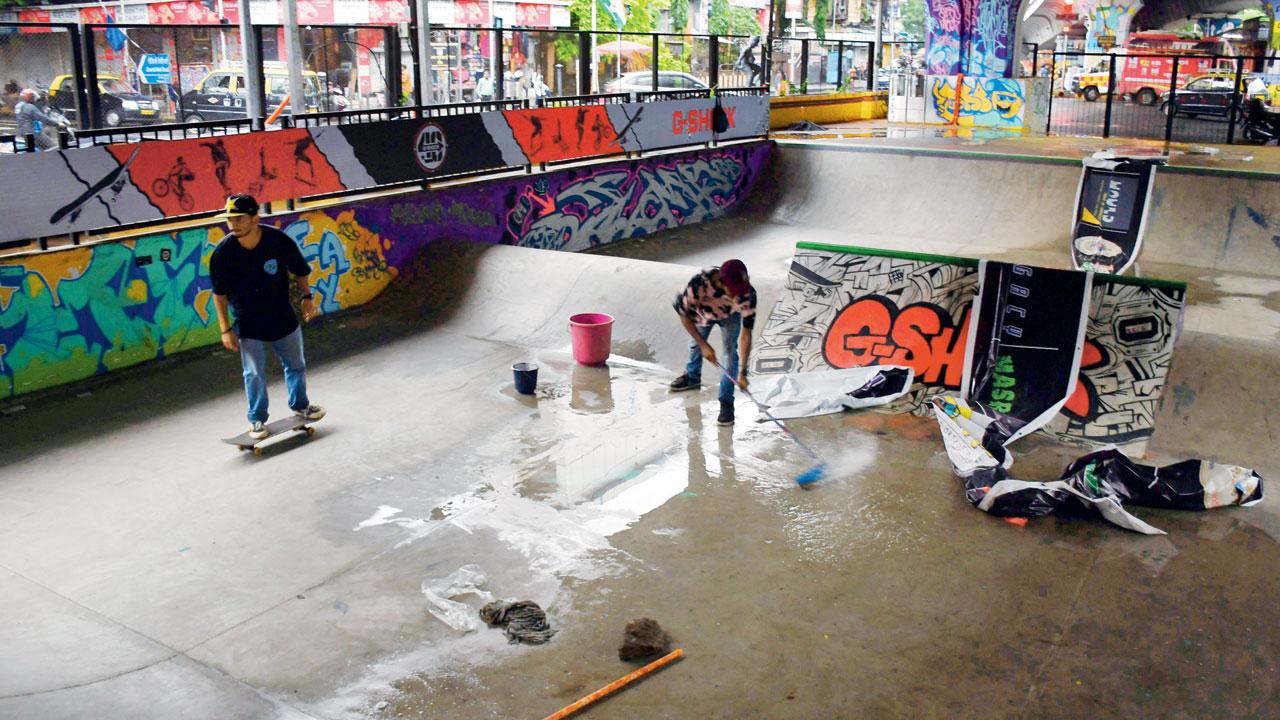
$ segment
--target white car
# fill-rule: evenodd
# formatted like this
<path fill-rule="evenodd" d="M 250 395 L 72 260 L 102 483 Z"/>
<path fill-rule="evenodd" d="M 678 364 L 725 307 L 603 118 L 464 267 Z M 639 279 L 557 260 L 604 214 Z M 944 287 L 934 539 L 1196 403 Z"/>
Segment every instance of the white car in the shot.
<path fill-rule="evenodd" d="M 620 78 L 608 79 L 604 86 L 604 92 L 608 93 L 627 92 L 641 92 L 653 90 L 653 83 L 652 71 L 647 70 L 623 73 Z M 658 71 L 658 90 L 704 90 L 709 87 L 704 83 L 690 74 L 674 71 Z"/>

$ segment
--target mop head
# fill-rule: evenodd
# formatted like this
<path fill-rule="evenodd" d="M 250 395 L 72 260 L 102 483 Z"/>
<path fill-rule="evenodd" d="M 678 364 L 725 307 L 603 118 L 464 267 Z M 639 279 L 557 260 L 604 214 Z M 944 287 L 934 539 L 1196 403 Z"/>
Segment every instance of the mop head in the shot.
<path fill-rule="evenodd" d="M 814 467 L 796 476 L 795 480 L 799 486 L 805 486 L 813 483 L 822 478 L 826 471 L 826 466 L 823 464 Z"/>

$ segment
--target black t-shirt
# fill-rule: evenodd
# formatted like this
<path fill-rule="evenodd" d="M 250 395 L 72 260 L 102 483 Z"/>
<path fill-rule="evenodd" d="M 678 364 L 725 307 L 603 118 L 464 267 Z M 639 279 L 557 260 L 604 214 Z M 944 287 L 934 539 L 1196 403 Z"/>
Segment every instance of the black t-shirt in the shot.
<path fill-rule="evenodd" d="M 293 240 L 276 228 L 261 226 L 261 242 L 252 250 L 246 250 L 235 236 L 228 234 L 215 249 L 210 258 L 210 273 L 213 293 L 229 297 L 239 337 L 270 342 L 287 336 L 299 326 L 289 295 L 290 275 L 307 276 L 311 269 Z"/>

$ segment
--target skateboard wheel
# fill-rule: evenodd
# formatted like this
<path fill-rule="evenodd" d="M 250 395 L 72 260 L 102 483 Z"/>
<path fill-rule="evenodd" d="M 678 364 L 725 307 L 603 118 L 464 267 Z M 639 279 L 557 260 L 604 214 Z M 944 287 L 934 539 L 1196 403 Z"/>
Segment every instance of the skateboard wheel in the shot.
<path fill-rule="evenodd" d="M 262 448 L 258 447 L 254 447 L 253 449 L 253 453 L 260 456 L 263 453 Z"/>
<path fill-rule="evenodd" d="M 307 426 L 309 427 L 304 428 L 309 436 L 313 436 L 315 433 L 315 429 L 312 427 Z"/>

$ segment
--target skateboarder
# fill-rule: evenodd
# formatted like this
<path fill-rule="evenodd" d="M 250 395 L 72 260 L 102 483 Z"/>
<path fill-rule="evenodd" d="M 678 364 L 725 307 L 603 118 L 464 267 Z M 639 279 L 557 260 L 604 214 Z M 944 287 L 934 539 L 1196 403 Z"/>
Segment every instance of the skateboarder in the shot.
<path fill-rule="evenodd" d="M 708 268 L 693 277 L 674 302 L 674 307 L 691 338 L 689 359 L 684 373 L 669 385 L 673 392 L 700 389 L 703 360 L 719 363 L 715 351 L 707 341 L 713 325 L 720 325 L 725 358 L 720 366 L 744 388 L 748 387 L 747 370 L 757 303 L 756 291 L 750 283 L 746 267 L 740 260 L 730 259 L 720 266 Z M 720 410 L 716 423 L 725 427 L 734 423 L 734 382 L 716 369 L 716 374 L 720 377 L 719 392 Z"/>
<path fill-rule="evenodd" d="M 316 314 L 308 279 L 310 268 L 294 241 L 278 229 L 259 224 L 259 204 L 252 196 L 241 194 L 229 197 L 223 215 L 230 231 L 210 256 L 210 272 L 215 307 L 224 347 L 241 355 L 250 424 L 250 437 L 267 438 L 268 399 L 266 378 L 267 346 L 271 347 L 282 363 L 289 395 L 289 406 L 297 416 L 318 421 L 326 412 L 309 401 L 306 388 L 302 330 L 289 299 L 290 279 L 301 289 L 303 320 L 309 322 Z M 228 315 L 228 304 L 236 311 L 234 325 Z"/>

